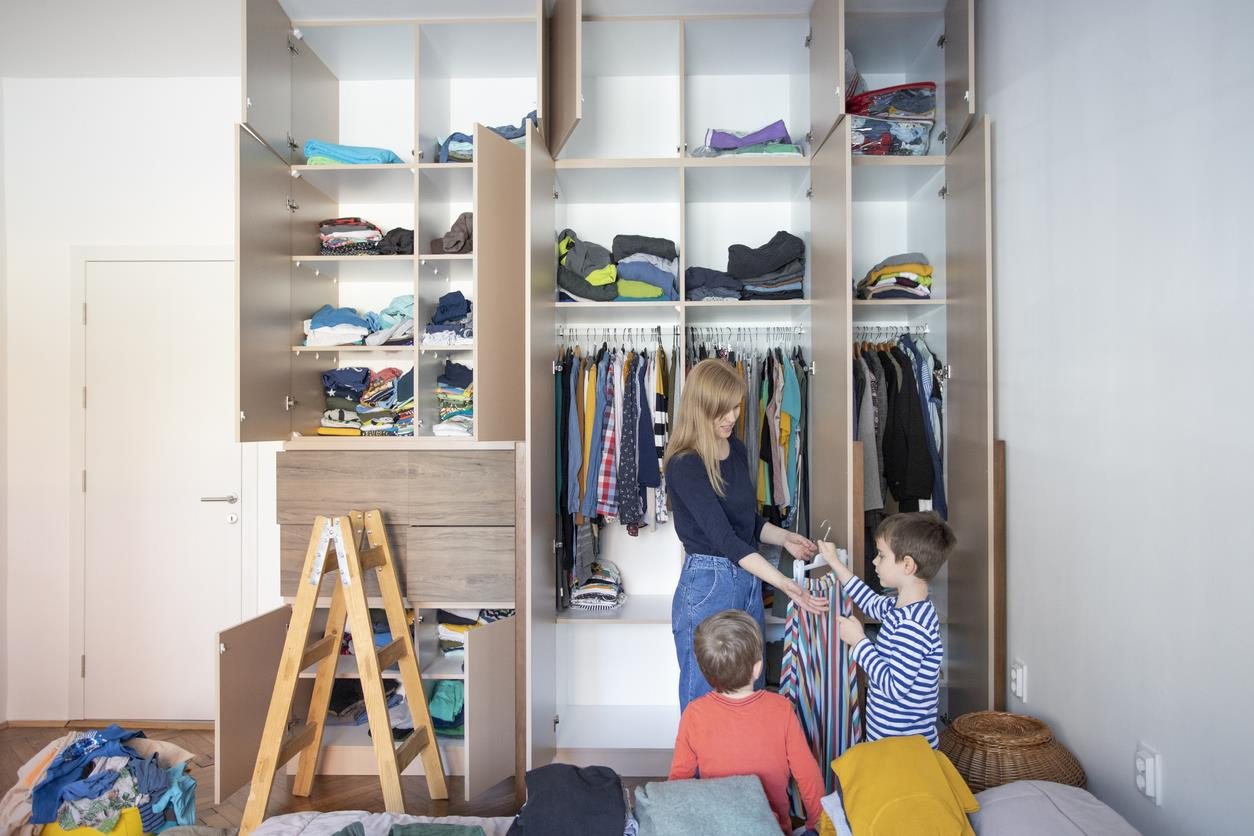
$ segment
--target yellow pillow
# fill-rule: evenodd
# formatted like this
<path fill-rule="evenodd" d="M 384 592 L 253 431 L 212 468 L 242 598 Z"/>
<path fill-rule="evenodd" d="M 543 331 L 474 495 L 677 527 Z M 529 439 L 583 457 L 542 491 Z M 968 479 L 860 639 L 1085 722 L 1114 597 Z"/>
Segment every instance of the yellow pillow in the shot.
<path fill-rule="evenodd" d="M 945 755 L 932 749 L 922 736 L 887 738 L 857 745 L 831 764 L 843 790 L 844 808 L 853 832 L 861 836 L 975 836 L 966 814 L 978 811 L 979 805 L 961 777 Z"/>
<path fill-rule="evenodd" d="M 143 836 L 143 830 L 141 818 L 138 809 L 134 807 L 129 807 L 122 810 L 118 821 L 114 829 L 110 832 L 110 836 Z M 43 825 L 41 836 L 98 836 L 102 832 L 92 828 L 81 827 L 70 830 L 64 830 L 57 822 Z"/>

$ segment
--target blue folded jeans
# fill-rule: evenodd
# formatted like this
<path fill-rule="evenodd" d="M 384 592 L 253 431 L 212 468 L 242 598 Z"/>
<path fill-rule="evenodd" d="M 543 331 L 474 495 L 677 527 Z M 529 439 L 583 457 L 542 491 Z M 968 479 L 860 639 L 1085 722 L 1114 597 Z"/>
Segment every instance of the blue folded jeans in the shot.
<path fill-rule="evenodd" d="M 681 711 L 693 700 L 713 690 L 698 666 L 693 647 L 693 635 L 703 619 L 729 608 L 743 610 L 756 620 L 764 634 L 764 614 L 760 579 L 723 556 L 691 554 L 686 557 L 672 602 L 672 628 L 680 671 L 679 698 Z M 754 685 L 758 688 L 764 687 L 764 675 Z"/>

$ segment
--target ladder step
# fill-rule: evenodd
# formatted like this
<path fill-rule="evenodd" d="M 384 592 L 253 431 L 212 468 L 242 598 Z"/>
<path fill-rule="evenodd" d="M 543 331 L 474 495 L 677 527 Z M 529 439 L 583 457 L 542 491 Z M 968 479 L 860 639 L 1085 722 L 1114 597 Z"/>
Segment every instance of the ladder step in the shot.
<path fill-rule="evenodd" d="M 285 737 L 281 747 L 277 765 L 281 767 L 307 748 L 314 742 L 317 726 L 302 722 L 292 729 Z"/>
<path fill-rule="evenodd" d="M 402 771 L 420 754 L 430 745 L 430 735 L 427 728 L 416 728 L 401 744 L 395 751 L 398 771 Z"/>
<path fill-rule="evenodd" d="M 363 572 L 370 569 L 378 568 L 384 565 L 385 561 L 385 555 L 382 546 L 377 546 L 364 550 L 358 553 L 360 567 Z"/>
<path fill-rule="evenodd" d="M 381 672 L 386 670 L 402 658 L 405 654 L 405 639 L 402 637 L 394 640 L 379 650 L 377 656 L 379 669 Z"/>
<path fill-rule="evenodd" d="M 314 664 L 332 655 L 337 654 L 340 644 L 340 633 L 335 632 L 307 646 L 303 654 L 299 670 L 304 671 Z"/>

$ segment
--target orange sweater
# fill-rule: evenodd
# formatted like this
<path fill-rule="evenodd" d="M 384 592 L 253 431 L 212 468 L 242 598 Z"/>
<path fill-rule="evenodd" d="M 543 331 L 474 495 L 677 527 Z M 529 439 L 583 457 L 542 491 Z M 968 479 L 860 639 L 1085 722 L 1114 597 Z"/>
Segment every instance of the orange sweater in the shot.
<path fill-rule="evenodd" d="M 757 775 L 784 833 L 792 833 L 788 801 L 789 777 L 795 778 L 800 789 L 809 827 L 817 829 L 824 787 L 817 763 L 809 747 L 790 701 L 785 697 L 766 691 L 757 691 L 743 699 L 730 699 L 716 692 L 709 693 L 691 702 L 681 717 L 669 779 L 708 778 L 747 775 Z"/>

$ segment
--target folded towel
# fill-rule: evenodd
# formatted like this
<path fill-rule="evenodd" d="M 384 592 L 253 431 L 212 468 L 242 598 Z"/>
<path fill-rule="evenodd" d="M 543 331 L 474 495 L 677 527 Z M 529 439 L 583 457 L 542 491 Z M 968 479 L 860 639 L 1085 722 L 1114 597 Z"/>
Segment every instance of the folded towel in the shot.
<path fill-rule="evenodd" d="M 342 164 L 390 164 L 403 163 L 404 161 L 392 151 L 381 148 L 343 145 L 312 139 L 306 142 L 303 149 L 306 157 L 323 157 L 332 159 Z"/>

